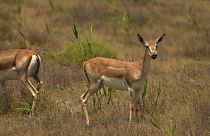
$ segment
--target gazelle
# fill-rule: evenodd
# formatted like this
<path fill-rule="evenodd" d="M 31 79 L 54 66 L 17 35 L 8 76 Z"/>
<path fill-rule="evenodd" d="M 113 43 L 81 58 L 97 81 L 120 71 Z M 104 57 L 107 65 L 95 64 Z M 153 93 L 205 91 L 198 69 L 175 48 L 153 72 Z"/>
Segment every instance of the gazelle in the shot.
<path fill-rule="evenodd" d="M 42 80 L 41 82 L 38 76 L 39 70 L 41 63 L 41 59 L 39 55 L 34 52 L 30 50 L 20 49 L 16 49 L 14 50 L 4 51 L 0 51 L 0 82 L 3 88 L 5 88 L 5 81 L 8 80 L 20 80 L 31 93 L 33 97 L 33 100 L 31 108 L 31 113 L 33 114 L 34 111 L 37 98 L 37 94 L 38 94 L 40 89 L 42 85 Z M 36 81 L 37 85 L 36 89 L 29 80 L 29 77 L 31 77 Z"/>
<path fill-rule="evenodd" d="M 104 85 L 114 89 L 129 91 L 130 95 L 130 106 L 129 122 L 131 122 L 132 118 L 133 110 L 135 109 L 136 114 L 136 118 L 138 118 L 138 110 L 140 110 L 140 90 L 143 86 L 146 79 L 146 77 L 149 71 L 151 59 L 156 59 L 157 55 L 157 45 L 161 42 L 165 35 L 165 33 L 154 41 L 144 41 L 144 39 L 140 35 L 138 32 L 137 36 L 139 40 L 145 47 L 145 53 L 143 61 L 143 65 L 136 62 L 122 61 L 114 59 L 105 58 L 99 57 L 93 58 L 86 61 L 83 66 L 85 75 L 88 81 L 88 88 L 86 92 L 82 95 L 81 94 L 82 106 L 86 119 L 87 126 L 90 123 L 87 109 L 86 104 L 88 98 L 96 92 Z"/>

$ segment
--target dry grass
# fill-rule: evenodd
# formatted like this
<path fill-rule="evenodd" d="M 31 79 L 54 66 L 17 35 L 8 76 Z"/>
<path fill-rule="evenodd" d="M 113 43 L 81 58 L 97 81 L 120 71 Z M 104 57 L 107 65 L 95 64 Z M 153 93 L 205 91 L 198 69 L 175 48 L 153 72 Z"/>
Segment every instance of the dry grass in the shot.
<path fill-rule="evenodd" d="M 0 1 L 0 50 L 4 50 L 12 48 L 24 47 L 25 39 L 18 34 L 18 29 L 25 33 L 27 37 L 31 48 L 39 52 L 42 56 L 43 63 L 40 74 L 44 83 L 39 99 L 36 110 L 36 114 L 33 118 L 29 118 L 27 113 L 21 111 L 13 110 L 19 106 L 17 102 L 30 102 L 31 98 L 29 92 L 22 87 L 19 82 L 9 82 L 6 91 L 1 91 L 0 114 L 0 135 L 34 135 L 38 136 L 47 135 L 117 135 L 166 136 L 170 135 L 183 136 L 189 135 L 196 136 L 210 135 L 210 74 L 209 49 L 210 37 L 209 12 L 210 2 L 206 0 L 195 1 L 191 0 L 186 1 L 180 0 L 152 0 L 148 2 L 144 0 L 125 0 L 121 1 L 117 0 L 103 0 L 99 1 L 95 0 L 87 1 L 83 0 L 75 1 L 70 1 L 66 0 L 58 1 L 51 0 L 51 7 L 49 1 L 22 1 L 21 11 L 19 15 L 17 8 L 16 0 Z M 86 85 L 81 66 L 60 66 L 46 56 L 47 52 L 53 50 L 56 52 L 61 52 L 73 37 L 71 30 L 73 20 L 77 23 L 79 33 L 84 36 L 87 33 L 89 24 L 93 24 L 94 30 L 94 38 L 109 44 L 118 51 L 118 58 L 130 60 L 142 61 L 144 49 L 137 40 L 136 33 L 139 32 L 147 39 L 156 38 L 164 32 L 168 34 L 158 48 L 158 59 L 152 62 L 151 68 L 148 78 L 148 85 L 145 100 L 146 111 L 138 124 L 134 121 L 128 125 L 128 116 L 129 110 L 128 103 L 129 97 L 127 92 L 115 91 L 112 94 L 114 105 L 106 105 L 106 99 L 103 98 L 101 110 L 94 107 L 91 99 L 88 105 L 92 124 L 86 127 L 84 117 L 81 112 L 80 105 L 80 95 L 86 90 Z M 18 22 L 21 17 L 24 25 L 19 27 Z M 155 102 L 160 89 L 161 91 L 155 107 Z"/>

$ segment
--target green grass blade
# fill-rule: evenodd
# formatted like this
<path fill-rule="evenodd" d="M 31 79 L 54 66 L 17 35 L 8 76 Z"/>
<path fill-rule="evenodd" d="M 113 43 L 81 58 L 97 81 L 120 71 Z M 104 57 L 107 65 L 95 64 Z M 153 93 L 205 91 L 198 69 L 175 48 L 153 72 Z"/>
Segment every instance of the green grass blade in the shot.
<path fill-rule="evenodd" d="M 79 39 L 79 37 L 77 29 L 75 22 L 73 22 L 73 25 L 72 30 L 74 34 L 74 36 L 77 38 L 75 39 Z"/>

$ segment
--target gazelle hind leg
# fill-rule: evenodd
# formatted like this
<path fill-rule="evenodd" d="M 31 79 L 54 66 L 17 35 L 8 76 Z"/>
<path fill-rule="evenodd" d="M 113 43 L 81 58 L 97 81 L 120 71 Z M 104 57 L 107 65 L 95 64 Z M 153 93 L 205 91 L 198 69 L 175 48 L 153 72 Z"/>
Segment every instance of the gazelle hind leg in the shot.
<path fill-rule="evenodd" d="M 26 74 L 24 74 L 24 75 L 20 77 L 20 81 L 25 85 L 28 90 L 29 88 L 29 90 L 31 93 L 33 97 L 33 99 L 31 109 L 31 114 L 33 114 L 35 108 L 37 97 L 36 91 L 37 92 L 38 92 L 35 88 L 30 82 L 28 79 Z"/>
<path fill-rule="evenodd" d="M 83 95 L 82 93 L 81 97 L 80 95 L 82 102 L 83 100 L 87 94 L 89 90 L 87 89 Z"/>
<path fill-rule="evenodd" d="M 81 96 L 82 104 L 82 108 L 86 118 L 86 124 L 89 125 L 90 123 L 88 112 L 87 108 L 86 103 L 90 96 L 96 92 L 102 87 L 101 83 L 95 83 L 97 84 L 92 83 L 91 85 L 90 83 L 88 90 Z"/>
<path fill-rule="evenodd" d="M 90 96 L 99 90 L 102 86 L 101 82 L 97 82 L 95 83 L 91 83 L 88 88 L 86 92 L 82 95 L 81 94 L 81 99 L 83 103 L 86 103 Z"/>
<path fill-rule="evenodd" d="M 85 93 L 80 96 L 81 98 L 82 105 L 81 106 L 82 112 L 85 116 L 87 125 L 89 125 L 89 118 L 87 108 L 86 103 L 84 103 L 84 99 L 87 94 L 89 90 L 88 88 Z"/>
<path fill-rule="evenodd" d="M 37 92 L 35 93 L 39 93 L 39 92 L 41 88 L 43 83 L 42 82 L 39 78 L 37 74 L 33 76 L 33 78 L 37 83 L 37 87 L 36 88 Z"/>

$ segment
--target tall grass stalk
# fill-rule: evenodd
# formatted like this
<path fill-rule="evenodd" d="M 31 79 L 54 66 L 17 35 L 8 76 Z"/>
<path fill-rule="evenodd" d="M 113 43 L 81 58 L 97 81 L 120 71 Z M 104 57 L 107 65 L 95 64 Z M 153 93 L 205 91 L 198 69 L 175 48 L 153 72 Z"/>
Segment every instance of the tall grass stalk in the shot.
<path fill-rule="evenodd" d="M 149 120 L 150 123 L 161 131 L 162 131 L 161 127 L 161 123 L 160 118 L 155 116 L 153 114 L 148 118 L 146 119 Z"/>
<path fill-rule="evenodd" d="M 157 95 L 154 103 L 156 109 L 160 95 L 161 91 L 162 93 L 162 88 L 160 87 L 160 83 L 157 91 Z"/>
<path fill-rule="evenodd" d="M 20 16 L 22 9 L 22 0 L 17 0 L 17 12 Z"/>
<path fill-rule="evenodd" d="M 78 44 L 79 44 L 80 49 L 83 56 L 84 57 L 85 56 L 84 52 L 81 41 L 79 35 L 79 34 L 77 30 L 77 28 L 75 22 L 73 22 L 73 25 L 72 30 L 74 35 L 76 39 Z"/>
<path fill-rule="evenodd" d="M 45 24 L 46 30 L 48 35 L 50 35 L 50 31 L 49 26 L 47 22 L 45 22 Z"/>
<path fill-rule="evenodd" d="M 89 26 L 89 38 L 87 35 L 86 38 L 87 44 L 89 48 L 91 54 L 93 54 L 93 48 L 92 50 L 93 40 L 93 27 L 91 23 Z"/>
<path fill-rule="evenodd" d="M 176 128 L 177 128 L 175 122 L 174 124 L 172 120 L 168 120 L 165 124 L 165 133 L 169 136 L 175 136 Z"/>
<path fill-rule="evenodd" d="M 45 21 L 45 26 L 47 33 L 49 37 L 50 38 L 51 38 L 57 33 L 59 29 L 59 25 L 58 25 L 54 27 L 50 27 L 48 23 L 46 22 Z"/>
<path fill-rule="evenodd" d="M 198 24 L 196 16 L 193 12 L 193 6 L 192 4 L 189 8 L 188 13 L 189 17 L 192 22 L 193 25 L 197 25 Z"/>
<path fill-rule="evenodd" d="M 25 47 L 24 48 L 28 49 L 29 47 L 29 40 L 28 35 L 26 29 L 25 21 L 21 15 L 22 7 L 22 0 L 18 0 L 17 3 L 16 7 L 17 6 L 18 19 L 18 23 L 19 27 L 18 28 L 18 32 L 22 38 L 23 38 L 25 43 Z"/>
<path fill-rule="evenodd" d="M 53 0 L 48 0 L 48 2 L 52 10 L 56 9 L 55 8 Z"/>

